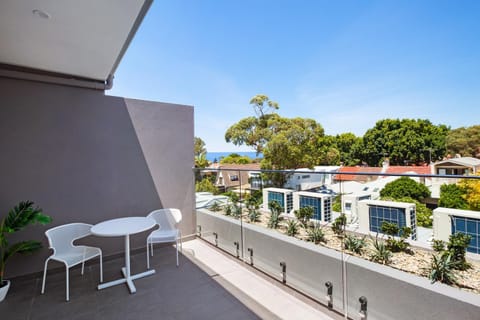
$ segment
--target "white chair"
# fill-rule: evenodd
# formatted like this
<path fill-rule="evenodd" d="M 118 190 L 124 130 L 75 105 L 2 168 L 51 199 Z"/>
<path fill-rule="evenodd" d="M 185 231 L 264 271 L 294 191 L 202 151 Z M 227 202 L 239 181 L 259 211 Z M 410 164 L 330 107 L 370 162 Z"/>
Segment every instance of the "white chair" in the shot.
<path fill-rule="evenodd" d="M 49 248 L 53 250 L 53 254 L 45 260 L 45 262 L 41 294 L 43 294 L 45 290 L 45 286 L 48 262 L 51 260 L 55 260 L 64 264 L 66 268 L 66 301 L 69 301 L 69 268 L 82 263 L 81 273 L 83 276 L 84 270 L 84 262 L 98 256 L 100 259 L 100 282 L 104 282 L 103 281 L 102 252 L 100 248 L 81 245 L 74 245 L 73 242 L 78 239 L 85 237 L 91 234 L 90 230 L 92 225 L 84 223 L 72 223 L 68 224 L 62 225 L 50 229 L 45 232 L 46 237 L 48 238 Z"/>
<path fill-rule="evenodd" d="M 179 240 L 182 248 L 181 233 L 177 227 L 178 223 L 180 223 L 182 219 L 182 214 L 180 210 L 172 208 L 167 209 L 162 209 L 156 210 L 152 212 L 147 216 L 155 220 L 160 228 L 151 232 L 151 233 L 147 238 L 147 268 L 150 269 L 149 259 L 149 255 L 153 256 L 153 243 L 163 243 L 176 242 L 176 262 L 177 268 L 179 264 L 178 255 Z"/>

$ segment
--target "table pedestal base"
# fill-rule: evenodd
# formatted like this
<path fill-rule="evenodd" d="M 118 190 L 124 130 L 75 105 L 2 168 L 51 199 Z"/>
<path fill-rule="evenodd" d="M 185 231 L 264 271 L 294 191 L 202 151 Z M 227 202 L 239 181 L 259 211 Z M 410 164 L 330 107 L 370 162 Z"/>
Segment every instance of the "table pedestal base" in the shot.
<path fill-rule="evenodd" d="M 131 293 L 135 293 L 136 291 L 133 281 L 134 280 L 155 274 L 155 270 L 148 270 L 148 271 L 133 275 L 127 276 L 126 268 L 124 266 L 122 269 L 122 273 L 124 277 L 124 278 L 104 283 L 98 285 L 98 290 L 102 290 L 102 289 L 125 283 L 127 284 Z"/>

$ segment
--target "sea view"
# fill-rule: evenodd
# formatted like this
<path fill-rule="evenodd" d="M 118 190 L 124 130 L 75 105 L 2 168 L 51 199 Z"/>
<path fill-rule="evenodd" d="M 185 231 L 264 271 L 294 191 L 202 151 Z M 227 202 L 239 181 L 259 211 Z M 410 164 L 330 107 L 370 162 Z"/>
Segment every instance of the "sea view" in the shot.
<path fill-rule="evenodd" d="M 207 153 L 206 157 L 208 161 L 215 162 L 215 160 L 220 161 L 220 159 L 234 153 L 238 154 L 242 156 L 247 156 L 251 158 L 252 159 L 259 158 L 263 158 L 263 154 L 256 155 L 256 152 L 252 151 L 253 152 L 237 152 L 233 151 L 231 152 L 207 152 Z"/>

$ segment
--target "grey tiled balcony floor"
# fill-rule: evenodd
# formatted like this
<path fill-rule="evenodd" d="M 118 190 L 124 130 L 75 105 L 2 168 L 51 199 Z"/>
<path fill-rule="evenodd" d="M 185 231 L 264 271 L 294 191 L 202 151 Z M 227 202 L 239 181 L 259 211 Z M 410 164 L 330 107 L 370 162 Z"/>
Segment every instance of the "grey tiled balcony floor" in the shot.
<path fill-rule="evenodd" d="M 256 319 L 268 317 L 268 311 L 260 312 L 253 312 L 215 280 L 215 276 L 206 267 L 195 264 L 184 256 L 180 256 L 180 267 L 175 267 L 175 254 L 173 247 L 157 247 L 151 263 L 156 272 L 154 275 L 133 281 L 138 291 L 134 294 L 130 294 L 125 284 L 98 291 L 96 287 L 99 281 L 98 264 L 87 265 L 85 273 L 82 277 L 78 266 L 70 270 L 70 302 L 65 302 L 65 272 L 58 269 L 48 273 L 45 294 L 40 295 L 42 276 L 13 279 L 12 285 L 6 298 L 0 305 L 0 320 L 25 319 L 162 319 L 166 320 L 177 319 Z M 108 281 L 120 278 L 123 258 L 104 262 L 104 280 Z M 131 257 L 132 273 L 145 272 L 146 260 L 144 251 Z M 54 268 L 62 266 L 53 262 L 49 266 Z"/>

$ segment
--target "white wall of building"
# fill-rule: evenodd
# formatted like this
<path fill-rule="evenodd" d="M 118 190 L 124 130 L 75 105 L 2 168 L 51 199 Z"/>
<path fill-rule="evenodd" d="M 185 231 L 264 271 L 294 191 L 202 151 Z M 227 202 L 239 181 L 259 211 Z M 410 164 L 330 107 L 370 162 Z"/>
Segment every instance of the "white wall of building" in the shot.
<path fill-rule="evenodd" d="M 370 217 L 369 210 L 370 206 L 379 206 L 395 208 L 400 208 L 405 209 L 405 215 L 406 226 L 413 229 L 410 219 L 410 211 L 411 209 L 415 210 L 416 208 L 415 204 L 411 203 L 399 202 L 388 201 L 376 200 L 363 200 L 358 202 L 358 220 L 359 226 L 358 231 L 365 234 L 370 234 Z"/>

